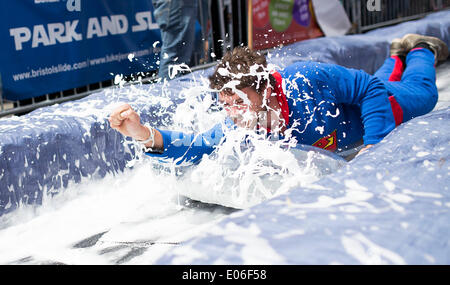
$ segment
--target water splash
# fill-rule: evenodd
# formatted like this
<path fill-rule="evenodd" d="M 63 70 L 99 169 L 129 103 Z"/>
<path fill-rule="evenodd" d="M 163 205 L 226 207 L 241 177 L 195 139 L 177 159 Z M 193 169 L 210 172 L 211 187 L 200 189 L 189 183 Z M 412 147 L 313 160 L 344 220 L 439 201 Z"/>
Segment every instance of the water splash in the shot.
<path fill-rule="evenodd" d="M 250 207 L 276 196 L 287 192 L 295 187 L 306 186 L 315 182 L 324 175 L 333 172 L 346 163 L 335 155 L 316 151 L 311 147 L 302 146 L 297 148 L 295 140 L 280 140 L 274 141 L 267 139 L 265 133 L 260 133 L 242 128 L 230 129 L 223 126 L 226 137 L 211 155 L 205 155 L 199 164 L 179 167 L 172 165 L 166 165 L 163 169 L 174 174 L 174 181 L 168 186 L 182 195 L 201 201 L 240 209 Z M 174 115 L 174 128 L 180 131 L 200 133 L 209 129 L 219 122 L 223 122 L 226 115 L 225 111 L 210 112 L 212 106 L 215 102 L 208 88 L 204 86 L 200 86 L 186 89 L 182 91 L 185 102 L 179 105 Z M 153 162 L 158 165 L 159 160 Z"/>
<path fill-rule="evenodd" d="M 286 192 L 296 187 L 317 181 L 324 172 L 320 160 L 333 162 L 326 166 L 332 170 L 340 166 L 321 154 L 307 150 L 295 150 L 291 142 L 281 141 L 275 142 L 267 140 L 264 135 L 243 129 L 227 132 L 227 139 L 213 155 L 204 158 L 199 165 L 181 169 L 172 165 L 162 168 L 158 162 L 136 151 L 124 173 L 109 173 L 103 179 L 83 178 L 80 184 L 69 184 L 68 188 L 56 195 L 49 189 L 44 189 L 43 206 L 22 206 L 14 212 L 1 217 L 0 242 L 0 263 L 29 263 L 47 261 L 74 264 L 103 264 L 116 263 L 127 255 L 127 249 L 114 251 L 109 247 L 116 242 L 131 242 L 148 241 L 181 242 L 198 234 L 205 225 L 216 222 L 232 211 L 219 205 L 211 208 L 204 206 L 193 208 L 188 205 L 193 200 L 186 200 L 184 196 L 201 201 L 237 208 L 246 208 Z M 157 105 L 161 107 L 153 116 L 162 116 L 173 102 L 165 86 L 156 92 L 152 87 L 130 86 L 123 88 L 123 83 L 118 86 L 104 91 L 103 99 L 66 103 L 63 111 L 54 106 L 37 111 L 33 117 L 51 117 L 57 120 L 63 120 L 69 116 L 79 121 L 88 135 L 92 120 L 106 125 L 105 121 L 112 109 L 123 102 L 133 102 L 132 106 Z M 210 107 L 215 104 L 216 100 L 207 86 L 205 78 L 199 77 L 197 86 L 181 90 L 180 97 L 185 99 L 172 116 L 172 122 L 167 128 L 190 132 L 203 132 L 224 119 L 226 114 L 217 107 L 214 112 Z M 73 247 L 90 236 L 99 236 L 98 240 L 82 251 Z M 151 263 L 161 251 L 150 251 L 143 263 Z M 133 140 L 123 139 L 124 149 L 139 148 Z M 20 119 L 16 127 L 28 124 L 33 125 L 35 119 L 25 117 Z M 141 115 L 145 115 L 146 108 L 136 108 Z M 48 129 L 54 126 L 44 126 Z"/>

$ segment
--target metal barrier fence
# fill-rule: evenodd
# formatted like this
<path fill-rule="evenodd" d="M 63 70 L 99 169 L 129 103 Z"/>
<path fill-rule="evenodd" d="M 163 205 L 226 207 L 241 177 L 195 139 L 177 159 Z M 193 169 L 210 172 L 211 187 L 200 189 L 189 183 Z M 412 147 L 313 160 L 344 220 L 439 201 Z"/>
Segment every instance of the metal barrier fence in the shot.
<path fill-rule="evenodd" d="M 114 79 L 88 85 L 83 87 L 75 88 L 50 94 L 46 94 L 42 96 L 21 101 L 10 101 L 2 99 L 1 88 L 1 77 L 0 80 L 0 118 L 13 115 L 21 115 L 32 111 L 38 108 L 75 100 L 83 98 L 102 89 L 114 86 Z M 138 81 L 134 80 L 130 80 L 123 85 L 125 86 L 136 84 L 150 84 L 156 82 L 159 78 L 154 74 Z M 210 67 L 216 65 L 215 61 L 192 67 L 191 70 L 193 72 L 201 69 Z"/>
<path fill-rule="evenodd" d="M 13 115 L 19 115 L 27 113 L 35 109 L 42 107 L 48 106 L 53 104 L 62 103 L 68 101 L 80 99 L 87 96 L 96 91 L 113 85 L 113 80 L 109 80 L 93 84 L 88 85 L 83 87 L 75 88 L 50 94 L 46 94 L 41 96 L 19 101 L 11 101 L 3 99 L 2 94 L 1 78 L 0 80 L 0 118 L 3 117 Z"/>
<path fill-rule="evenodd" d="M 349 18 L 353 25 L 353 33 L 360 33 L 374 29 L 420 18 L 430 13 L 450 8 L 450 0 L 341 0 Z"/>
<path fill-rule="evenodd" d="M 341 0 L 344 7 L 350 20 L 353 24 L 352 33 L 360 33 L 381 27 L 395 24 L 401 22 L 417 19 L 436 11 L 450 8 L 450 0 Z M 209 16 L 212 28 L 212 36 L 205 38 L 205 34 L 202 35 L 204 41 L 208 41 L 209 46 L 209 50 L 214 52 L 218 59 L 224 54 L 226 50 L 242 43 L 247 44 L 246 15 L 248 1 L 242 0 L 210 0 L 209 5 Z M 9 115 L 20 115 L 31 111 L 37 108 L 67 101 L 83 98 L 100 89 L 108 87 L 113 85 L 113 80 L 110 80 L 86 86 L 63 91 L 51 94 L 46 94 L 42 96 L 22 101 L 11 102 L 3 99 L 2 94 L 2 81 L 0 76 L 0 118 Z M 191 69 L 194 70 L 200 69 L 212 65 L 212 63 L 199 62 L 200 65 Z M 144 82 L 152 82 L 158 78 L 151 76 L 144 79 Z"/>

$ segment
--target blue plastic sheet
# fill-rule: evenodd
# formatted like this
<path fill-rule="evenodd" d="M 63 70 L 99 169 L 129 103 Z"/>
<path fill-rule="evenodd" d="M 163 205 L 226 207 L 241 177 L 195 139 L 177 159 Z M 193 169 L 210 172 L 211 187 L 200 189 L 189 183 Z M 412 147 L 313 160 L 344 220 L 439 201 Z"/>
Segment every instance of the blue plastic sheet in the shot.
<path fill-rule="evenodd" d="M 194 239 L 173 250 L 158 260 L 158 264 L 175 264 L 188 259 L 190 264 L 355 264 L 450 264 L 450 229 L 448 225 L 450 221 L 449 163 L 450 153 L 449 145 L 450 131 L 448 124 L 450 117 L 450 108 L 417 118 L 398 127 L 370 152 L 362 155 L 337 172 L 323 178 L 312 188 L 300 188 L 233 215 L 211 228 L 199 238 Z"/>

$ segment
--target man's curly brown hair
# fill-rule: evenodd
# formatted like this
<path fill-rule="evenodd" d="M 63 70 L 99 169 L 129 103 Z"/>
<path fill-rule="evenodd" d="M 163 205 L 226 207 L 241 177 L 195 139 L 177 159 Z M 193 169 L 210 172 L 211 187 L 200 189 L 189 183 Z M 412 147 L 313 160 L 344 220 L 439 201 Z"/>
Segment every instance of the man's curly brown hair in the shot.
<path fill-rule="evenodd" d="M 223 56 L 221 61 L 217 66 L 213 74 L 209 78 L 211 88 L 213 89 L 222 91 L 230 95 L 233 93 L 232 89 L 224 86 L 232 80 L 240 81 L 235 87 L 240 90 L 249 86 L 259 94 L 262 95 L 264 91 L 268 87 L 268 82 L 271 86 L 275 86 L 276 82 L 275 78 L 270 74 L 267 81 L 267 76 L 259 76 L 251 74 L 251 66 L 254 71 L 264 73 L 267 69 L 267 64 L 266 57 L 262 54 L 256 51 L 252 51 L 249 47 L 239 46 L 228 52 Z"/>

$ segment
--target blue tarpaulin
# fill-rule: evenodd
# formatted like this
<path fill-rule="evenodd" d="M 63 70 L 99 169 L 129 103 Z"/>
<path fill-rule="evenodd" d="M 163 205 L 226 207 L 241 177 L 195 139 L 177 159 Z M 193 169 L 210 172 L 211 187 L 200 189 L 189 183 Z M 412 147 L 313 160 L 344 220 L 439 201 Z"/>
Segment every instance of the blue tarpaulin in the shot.
<path fill-rule="evenodd" d="M 335 173 L 323 178 L 312 188 L 305 187 L 293 189 L 288 193 L 232 215 L 209 229 L 200 237 L 184 243 L 182 247 L 175 248 L 158 260 L 157 264 L 177 264 L 181 263 L 198 264 L 450 264 L 450 198 L 449 171 L 450 107 L 415 119 L 400 126 L 390 134 L 369 153 L 360 156 Z"/>

